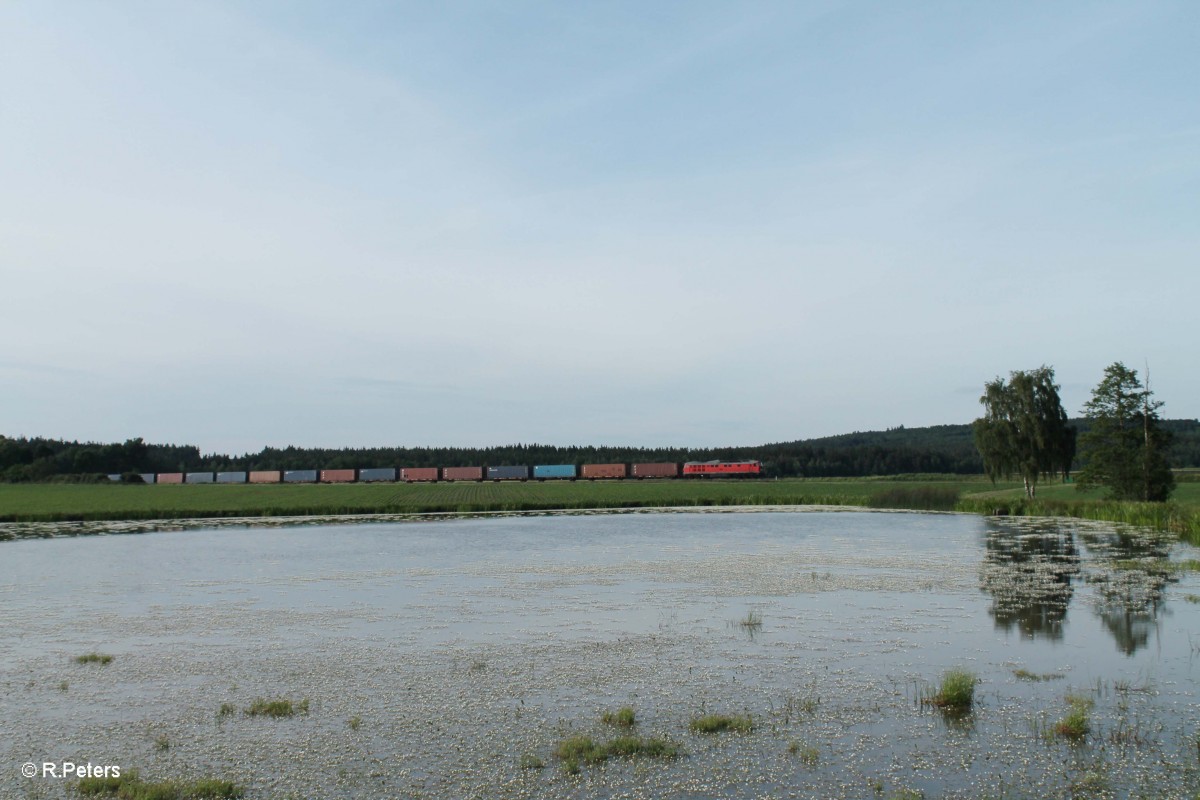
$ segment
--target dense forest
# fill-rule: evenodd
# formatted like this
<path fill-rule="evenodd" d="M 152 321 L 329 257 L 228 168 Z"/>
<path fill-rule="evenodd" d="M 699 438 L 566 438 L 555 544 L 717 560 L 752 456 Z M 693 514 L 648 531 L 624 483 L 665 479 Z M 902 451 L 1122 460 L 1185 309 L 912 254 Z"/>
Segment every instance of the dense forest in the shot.
<path fill-rule="evenodd" d="M 0 482 L 28 482 L 99 479 L 110 473 L 227 470 L 501 465 L 547 463 L 602 463 L 739 459 L 760 459 L 768 476 L 853 477 L 915 473 L 982 474 L 983 468 L 969 425 L 944 425 L 921 428 L 898 428 L 880 432 L 857 432 L 838 436 L 747 447 L 702 449 L 515 445 L 487 448 L 364 448 L 360 449 L 272 448 L 239 456 L 204 454 L 196 446 L 148 444 L 137 438 L 120 444 L 85 443 L 37 438 L 0 438 Z M 1173 435 L 1170 463 L 1175 468 L 1200 468 L 1200 423 L 1196 420 L 1164 420 L 1161 425 Z M 1072 420 L 1082 435 L 1087 429 L 1087 420 Z"/>

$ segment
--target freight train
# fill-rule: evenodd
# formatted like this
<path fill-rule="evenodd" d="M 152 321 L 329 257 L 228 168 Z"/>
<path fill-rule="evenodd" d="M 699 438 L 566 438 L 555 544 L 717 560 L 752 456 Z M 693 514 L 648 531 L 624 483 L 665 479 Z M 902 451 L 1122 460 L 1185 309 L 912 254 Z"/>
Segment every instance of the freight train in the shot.
<path fill-rule="evenodd" d="M 519 466 L 423 467 L 342 469 L 140 473 L 143 482 L 157 484 L 234 484 L 416 482 L 492 481 L 565 480 L 613 480 L 657 478 L 689 478 L 748 477 L 761 475 L 761 462 L 752 461 L 717 461 L 677 463 L 671 462 L 645 463 L 584 464 L 578 467 L 574 464 Z M 109 481 L 121 481 L 122 475 L 108 475 Z"/>

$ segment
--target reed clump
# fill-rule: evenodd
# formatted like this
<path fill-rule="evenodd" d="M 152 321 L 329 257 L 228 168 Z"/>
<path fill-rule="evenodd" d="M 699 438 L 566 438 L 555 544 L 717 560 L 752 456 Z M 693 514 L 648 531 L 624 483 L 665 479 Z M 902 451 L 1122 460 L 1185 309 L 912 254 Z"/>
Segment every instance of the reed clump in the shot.
<path fill-rule="evenodd" d="M 753 730 L 754 724 L 750 715 L 735 715 L 709 714 L 690 720 L 689 729 L 697 733 L 712 734 L 727 731 L 742 733 L 748 733 Z"/>
<path fill-rule="evenodd" d="M 973 705 L 974 693 L 978 678 L 973 672 L 960 668 L 954 668 L 946 671 L 943 675 L 937 692 L 924 698 L 924 702 L 947 711 L 962 713 L 970 711 Z"/>

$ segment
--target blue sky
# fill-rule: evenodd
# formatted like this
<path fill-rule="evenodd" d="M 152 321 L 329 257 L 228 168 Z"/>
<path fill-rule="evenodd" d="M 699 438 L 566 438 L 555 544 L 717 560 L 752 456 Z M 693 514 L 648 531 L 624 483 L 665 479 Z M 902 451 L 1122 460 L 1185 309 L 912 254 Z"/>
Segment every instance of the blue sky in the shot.
<path fill-rule="evenodd" d="M 970 421 L 986 379 L 1046 363 L 1056 368 L 1066 406 L 1076 413 L 1111 361 L 1149 367 L 1167 416 L 1200 417 L 1195 310 L 1200 291 L 1200 47 L 1200 4 L 1178 3 L 162 3 L 13 3 L 0 7 L 0 273 L 5 301 L 5 344 L 0 353 L 0 433 L 105 440 L 140 436 L 236 453 L 269 445 L 483 445 L 520 442 L 706 446 L 763 443 L 867 429 Z"/>

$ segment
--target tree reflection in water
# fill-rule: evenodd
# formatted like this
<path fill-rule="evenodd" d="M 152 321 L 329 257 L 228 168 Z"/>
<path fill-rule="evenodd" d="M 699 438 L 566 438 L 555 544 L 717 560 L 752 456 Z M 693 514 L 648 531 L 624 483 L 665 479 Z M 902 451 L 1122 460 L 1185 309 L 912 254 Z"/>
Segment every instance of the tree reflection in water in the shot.
<path fill-rule="evenodd" d="M 986 537 L 986 552 L 981 571 L 981 589 L 992 596 L 993 602 L 989 612 L 999 630 L 1011 631 L 1015 626 L 1023 638 L 1061 639 L 1067 608 L 1073 595 L 1072 578 L 1080 573 L 1079 558 L 1073 530 L 1054 523 L 1040 523 L 1035 526 L 1012 527 L 989 521 Z"/>
<path fill-rule="evenodd" d="M 1105 627 L 1115 639 L 1118 649 L 1126 655 L 1131 655 L 1149 643 L 1150 633 L 1158 630 L 1159 617 L 1164 608 L 1163 595 L 1167 584 L 1173 580 L 1169 572 L 1161 568 L 1161 562 L 1169 556 L 1170 542 L 1159 534 L 1132 534 L 1125 531 L 1109 534 L 1087 534 L 1083 537 L 1088 549 L 1104 556 L 1106 561 L 1097 564 L 1098 569 L 1087 577 L 1095 589 L 1095 611 Z"/>

